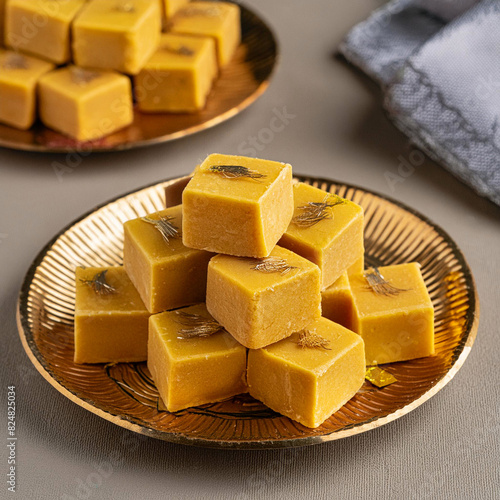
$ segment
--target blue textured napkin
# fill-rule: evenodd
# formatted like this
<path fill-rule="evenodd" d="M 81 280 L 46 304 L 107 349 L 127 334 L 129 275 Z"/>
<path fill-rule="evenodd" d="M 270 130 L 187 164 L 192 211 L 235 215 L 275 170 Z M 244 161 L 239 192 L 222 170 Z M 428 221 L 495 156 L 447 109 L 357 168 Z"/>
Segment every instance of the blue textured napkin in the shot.
<path fill-rule="evenodd" d="M 381 85 L 385 93 L 384 105 L 393 121 L 416 145 L 479 193 L 500 205 L 500 1 L 494 0 L 395 0 L 378 9 L 365 21 L 354 27 L 338 49 L 348 60 L 359 67 Z"/>

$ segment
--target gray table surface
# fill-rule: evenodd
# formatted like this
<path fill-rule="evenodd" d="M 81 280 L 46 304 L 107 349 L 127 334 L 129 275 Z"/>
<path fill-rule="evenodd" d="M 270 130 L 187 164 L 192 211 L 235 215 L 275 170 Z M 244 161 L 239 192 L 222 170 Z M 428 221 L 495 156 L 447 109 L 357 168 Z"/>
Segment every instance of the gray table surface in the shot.
<path fill-rule="evenodd" d="M 118 154 L 94 154 L 58 178 L 51 163 L 65 158 L 0 150 L 0 246 L 1 404 L 2 437 L 0 498 L 8 498 L 5 479 L 7 468 L 6 394 L 9 383 L 17 386 L 18 499 L 146 499 L 355 498 L 499 499 L 500 384 L 498 355 L 500 252 L 500 209 L 476 195 L 434 163 L 413 152 L 405 137 L 394 128 L 382 113 L 379 88 L 332 55 L 345 32 L 380 3 L 373 0 L 332 1 L 328 0 L 301 1 L 255 0 L 251 4 L 274 28 L 282 45 L 281 65 L 267 93 L 255 105 L 223 125 L 174 143 Z M 18 337 L 14 313 L 17 294 L 23 275 L 40 248 L 61 228 L 99 203 L 144 185 L 189 172 L 210 152 L 238 153 L 248 148 L 250 137 L 260 137 L 258 156 L 292 163 L 296 172 L 327 177 L 373 189 L 405 202 L 443 227 L 463 250 L 475 276 L 481 302 L 481 315 L 478 338 L 466 363 L 451 383 L 424 405 L 395 422 L 353 438 L 296 450 L 256 451 L 205 450 L 166 443 L 139 436 L 103 420 L 71 402 L 50 386 L 31 366 Z M 387 182 L 401 162 L 411 160 L 415 163 L 414 173 L 395 185 Z M 292 115 L 285 127 L 271 138 L 266 131 L 276 111 Z"/>

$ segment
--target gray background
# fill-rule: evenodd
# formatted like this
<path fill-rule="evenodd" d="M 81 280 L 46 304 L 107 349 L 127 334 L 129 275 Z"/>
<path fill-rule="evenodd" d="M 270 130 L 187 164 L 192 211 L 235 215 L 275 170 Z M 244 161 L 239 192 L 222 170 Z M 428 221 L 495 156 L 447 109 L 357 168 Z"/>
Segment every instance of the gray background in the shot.
<path fill-rule="evenodd" d="M 170 144 L 119 154 L 93 155 L 58 178 L 52 166 L 54 159 L 64 163 L 65 157 L 45 156 L 0 150 L 0 244 L 1 406 L 0 421 L 6 422 L 6 385 L 17 385 L 18 415 L 18 498 L 118 498 L 122 499 L 193 498 L 243 499 L 250 498 L 444 498 L 499 498 L 500 388 L 498 354 L 500 238 L 499 208 L 477 196 L 441 168 L 412 150 L 407 141 L 383 116 L 378 87 L 332 55 L 345 32 L 380 3 L 373 0 L 330 1 L 254 0 L 252 5 L 275 29 L 281 43 L 282 55 L 280 67 L 267 93 L 250 108 L 227 123 L 200 134 Z M 41 247 L 61 228 L 96 205 L 118 195 L 156 181 L 190 172 L 199 160 L 212 152 L 236 153 L 246 147 L 245 140 L 260 135 L 268 144 L 260 144 L 259 156 L 291 163 L 297 173 L 323 176 L 362 186 L 390 195 L 416 209 L 444 228 L 461 247 L 475 275 L 481 303 L 481 317 L 477 341 L 466 363 L 450 384 L 423 406 L 395 422 L 357 437 L 297 450 L 241 452 L 190 448 L 140 437 L 103 420 L 72 403 L 50 386 L 31 366 L 18 339 L 14 314 L 17 292 L 26 269 Z M 296 116 L 270 140 L 263 129 L 269 127 L 274 109 L 284 110 Z M 6 498 L 6 425 L 0 425 L 1 473 L 0 498 Z M 403 161 L 414 161 L 415 171 L 394 186 L 387 181 Z M 85 482 L 101 485 L 88 490 L 81 486 Z"/>

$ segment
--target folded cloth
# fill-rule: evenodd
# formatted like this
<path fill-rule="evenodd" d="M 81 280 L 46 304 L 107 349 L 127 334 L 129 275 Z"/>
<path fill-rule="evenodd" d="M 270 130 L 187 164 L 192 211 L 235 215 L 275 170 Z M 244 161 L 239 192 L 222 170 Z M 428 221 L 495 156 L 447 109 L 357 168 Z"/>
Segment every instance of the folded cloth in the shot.
<path fill-rule="evenodd" d="M 381 85 L 385 93 L 384 105 L 394 123 L 420 148 L 480 194 L 500 205 L 500 29 L 500 2 L 496 0 L 395 0 L 378 9 L 365 21 L 354 27 L 344 40 L 339 49 L 346 59 L 358 66 Z"/>

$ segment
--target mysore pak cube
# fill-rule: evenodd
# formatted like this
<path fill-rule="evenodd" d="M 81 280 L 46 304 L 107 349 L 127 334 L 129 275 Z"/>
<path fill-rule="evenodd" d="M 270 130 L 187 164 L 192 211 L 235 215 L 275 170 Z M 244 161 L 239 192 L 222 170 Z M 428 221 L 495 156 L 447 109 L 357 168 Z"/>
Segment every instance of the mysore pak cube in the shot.
<path fill-rule="evenodd" d="M 162 34 L 159 47 L 140 72 L 134 79 L 135 85 L 135 93 L 139 109 L 146 112 L 194 112 L 204 108 L 214 80 L 217 75 L 217 67 L 215 45 L 212 38 L 170 34 Z"/>
<path fill-rule="evenodd" d="M 347 271 L 346 271 L 332 285 L 321 292 L 322 298 L 322 315 L 332 321 L 352 330 L 353 298 Z"/>
<path fill-rule="evenodd" d="M 133 75 L 137 74 L 157 48 L 161 31 L 161 18 L 160 5 L 157 1 L 143 0 L 90 0 L 82 10 L 73 25 L 73 51 L 75 63 L 80 66 L 105 69 L 112 69 L 125 73 Z"/>
<path fill-rule="evenodd" d="M 80 141 L 89 141 L 107 135 L 128 125 L 133 122 L 133 109 L 131 85 L 130 80 L 125 76 L 112 71 L 94 70 L 89 70 L 73 66 L 68 66 L 46 74 L 39 81 L 39 111 L 42 122 L 47 126 Z"/>
<path fill-rule="evenodd" d="M 24 55 L 11 51 L 0 49 L 0 122 L 23 130 L 31 127 L 36 119 L 37 93 L 37 83 L 41 76 L 54 68 L 53 64 L 36 58 Z"/>
<path fill-rule="evenodd" d="M 20 50 L 43 58 L 56 64 L 63 64 L 71 61 L 70 35 L 71 23 L 85 4 L 85 0 L 40 0 L 36 1 L 30 0 L 9 0 L 6 9 L 6 23 L 5 28 L 7 45 L 16 50 Z"/>
<path fill-rule="evenodd" d="M 174 311 L 169 311 L 151 316 L 149 330 L 148 355 L 148 368 L 164 403 L 169 411 L 173 412 L 199 405 L 221 401 L 235 395 L 247 392 L 246 377 L 246 349 L 227 333 L 208 313 L 204 304 L 199 304 L 194 306 Z"/>
<path fill-rule="evenodd" d="M 363 255 L 347 269 L 347 272 L 348 276 L 355 274 L 362 273 L 364 269 L 364 255 Z"/>
<path fill-rule="evenodd" d="M 165 16 L 167 20 L 169 19 L 183 7 L 190 2 L 188 0 L 160 0 L 163 4 L 163 9 Z"/>
<path fill-rule="evenodd" d="M 212 154 L 195 170 L 193 177 L 183 192 L 183 212 L 184 222 L 183 241 L 186 246 L 221 253 L 239 256 L 258 257 L 268 256 L 288 226 L 293 213 L 292 168 L 289 164 L 239 156 Z"/>
<path fill-rule="evenodd" d="M 208 263 L 213 254 L 207 252 L 189 248 L 183 245 L 181 235 L 183 230 L 182 207 L 178 205 L 147 216 L 127 221 L 124 225 L 124 266 L 149 311 L 153 313 L 198 303 L 205 301 Z"/>
<path fill-rule="evenodd" d="M 310 428 L 317 427 L 352 398 L 363 384 L 365 373 L 365 358 L 363 342 L 360 336 L 345 328 L 324 318 L 319 318 L 310 324 L 306 330 L 294 333 L 291 337 L 262 349 L 249 351 L 247 376 L 250 394 L 274 410 Z"/>
<path fill-rule="evenodd" d="M 260 259 L 245 259 L 224 255 L 218 255 L 212 258 L 208 267 L 207 295 L 206 299 L 207 309 L 218 322 L 246 348 L 257 349 L 278 341 L 305 327 L 321 315 L 320 272 L 317 266 L 305 259 L 283 248 L 275 247 L 269 257 Z"/>
<path fill-rule="evenodd" d="M 359 205 L 317 188 L 303 183 L 298 183 L 293 186 L 294 196 L 294 215 L 288 229 L 279 242 L 280 245 L 293 251 L 317 264 L 320 268 L 322 273 L 322 289 L 331 285 L 352 265 L 364 256 L 363 231 L 363 210 Z"/>
<path fill-rule="evenodd" d="M 76 268 L 75 331 L 75 347 L 74 362 L 79 363 L 138 362 L 147 360 L 148 321 L 150 315 L 144 305 L 137 291 L 128 277 L 123 267 L 88 267 L 90 268 Z"/>
<path fill-rule="evenodd" d="M 413 359 L 434 354 L 434 315 L 433 306 L 420 271 L 419 263 L 409 263 L 369 269 L 362 274 L 354 275 L 349 277 L 353 298 L 353 318 L 352 329 L 364 338 L 366 353 L 366 361 L 368 365 L 388 363 Z"/>
<path fill-rule="evenodd" d="M 168 184 L 165 188 L 165 207 L 171 207 L 177 205 L 182 204 L 182 194 L 185 188 L 191 179 L 191 176 L 188 175 L 180 178 Z"/>
<path fill-rule="evenodd" d="M 226 65 L 232 58 L 241 41 L 241 30 L 240 11 L 239 6 L 231 3 L 223 2 L 205 2 L 195 1 L 190 3 L 180 10 L 171 21 L 170 28 L 172 32 L 211 37 L 215 40 L 217 48 L 218 62 L 220 67 Z"/>

